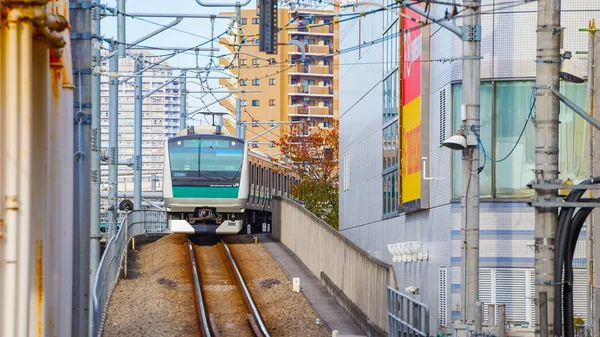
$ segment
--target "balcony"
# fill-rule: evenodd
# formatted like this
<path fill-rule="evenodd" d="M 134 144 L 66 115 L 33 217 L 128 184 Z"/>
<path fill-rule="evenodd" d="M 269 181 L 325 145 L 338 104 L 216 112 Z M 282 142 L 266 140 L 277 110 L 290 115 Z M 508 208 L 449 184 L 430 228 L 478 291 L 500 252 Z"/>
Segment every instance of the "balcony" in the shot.
<path fill-rule="evenodd" d="M 310 65 L 306 66 L 302 64 L 298 64 L 293 68 L 291 69 L 290 73 L 291 75 L 298 74 L 317 76 L 333 77 L 333 70 L 331 66 L 327 65 Z"/>
<path fill-rule="evenodd" d="M 333 36 L 333 25 L 326 25 L 308 28 L 307 28 L 306 24 L 302 23 L 294 23 L 289 25 L 288 34 L 316 35 L 324 35 Z"/>
<path fill-rule="evenodd" d="M 309 85 L 308 87 L 300 85 L 301 86 L 295 85 L 288 85 L 288 95 L 299 96 L 304 96 L 327 97 L 333 97 L 333 89 L 327 86 L 323 86 Z"/>
<path fill-rule="evenodd" d="M 288 115 L 300 115 L 333 117 L 333 111 L 332 107 L 316 106 L 310 106 L 306 107 L 302 106 L 292 106 L 291 104 L 288 108 Z"/>
<path fill-rule="evenodd" d="M 308 45 L 308 53 L 313 54 L 327 54 L 332 52 L 333 51 L 330 45 Z"/>

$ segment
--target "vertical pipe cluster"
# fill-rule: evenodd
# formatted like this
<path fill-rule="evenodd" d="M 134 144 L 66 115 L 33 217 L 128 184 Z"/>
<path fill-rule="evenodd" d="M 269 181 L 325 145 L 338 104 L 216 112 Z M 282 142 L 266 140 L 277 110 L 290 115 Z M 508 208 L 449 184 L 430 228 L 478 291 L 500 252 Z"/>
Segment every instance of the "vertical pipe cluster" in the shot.
<path fill-rule="evenodd" d="M 536 111 L 535 132 L 536 136 L 535 155 L 535 174 L 537 183 L 555 183 L 558 178 L 558 144 L 559 100 L 549 89 L 559 89 L 560 52 L 560 18 L 561 0 L 556 0 L 538 0 L 536 76 Z M 540 321 L 540 293 L 547 292 L 547 309 L 549 313 L 553 313 L 555 304 L 554 263 L 554 250 L 558 217 L 558 209 L 554 207 L 535 207 L 535 232 L 534 236 L 535 254 L 535 284 L 537 309 L 536 314 L 536 336 L 540 336 L 541 332 Z M 548 336 L 561 336 L 560 317 L 557 321 L 553 315 L 548 316 Z M 540 200 L 557 197 L 557 189 L 542 190 L 538 189 L 535 196 Z"/>
<path fill-rule="evenodd" d="M 3 8 L 4 2 L 0 4 L 0 127 L 0 223 L 0 336 L 26 336 L 36 334 L 70 336 L 71 331 L 72 245 L 73 208 L 72 197 L 73 168 L 72 163 L 73 118 L 70 76 L 70 49 L 68 57 L 61 58 L 61 50 L 66 44 L 65 34 L 61 34 L 67 27 L 67 18 L 46 11 L 46 1 L 29 2 L 13 1 L 9 8 Z M 68 1 L 57 1 L 56 7 L 68 8 Z M 54 137 L 60 128 L 60 137 Z M 63 142 L 58 150 L 56 144 Z"/>
<path fill-rule="evenodd" d="M 479 151 L 476 146 L 470 146 L 463 152 L 462 163 L 462 227 L 464 241 L 463 248 L 463 275 L 464 279 L 463 288 L 465 302 L 464 307 L 464 318 L 466 322 L 474 322 L 478 324 L 475 329 L 481 331 L 481 320 L 477 320 L 477 311 L 476 304 L 479 299 Z M 467 34 L 463 33 L 463 48 L 462 103 L 467 116 L 464 122 L 468 132 L 480 132 L 480 41 L 481 33 L 480 0 L 464 1 L 465 11 L 463 31 L 467 30 Z"/>
<path fill-rule="evenodd" d="M 101 65 L 101 57 L 100 48 L 95 46 L 101 42 L 98 38 L 101 34 L 101 16 L 102 8 L 96 5 L 92 9 L 92 20 L 91 29 L 93 38 L 92 41 L 92 69 L 91 92 L 92 113 L 91 124 L 91 158 L 90 156 L 91 168 L 90 176 L 91 182 L 90 207 L 90 267 L 89 280 L 90 294 L 92 294 L 93 284 L 100 258 L 100 207 L 101 161 L 100 157 L 101 151 L 101 80 L 100 73 L 96 71 Z M 89 308 L 92 308 L 93 296 L 89 295 Z M 89 310 L 89 320 L 91 323 L 92 315 L 92 310 Z M 88 323 L 89 329 L 89 335 L 91 336 L 91 329 L 92 325 Z"/>
<path fill-rule="evenodd" d="M 239 138 L 243 139 L 242 136 L 242 129 L 241 110 L 241 100 L 240 98 L 236 98 L 236 137 Z"/>
<path fill-rule="evenodd" d="M 186 73 L 184 70 L 181 75 L 180 86 L 180 98 L 181 96 L 180 105 L 180 124 L 179 131 L 183 130 L 187 128 L 187 97 L 186 90 L 187 92 L 186 83 L 187 85 Z"/>
<path fill-rule="evenodd" d="M 107 225 L 107 230 L 109 239 L 116 234 L 116 224 L 118 220 L 118 132 L 118 88 L 119 84 L 118 73 L 118 59 L 117 55 L 113 55 L 109 61 L 109 72 L 111 75 L 109 82 L 109 183 L 110 187 L 109 198 L 110 216 Z M 114 43 L 111 46 L 111 51 L 115 51 L 116 47 Z"/>
<path fill-rule="evenodd" d="M 135 61 L 134 70 L 137 75 L 135 78 L 135 94 L 134 117 L 134 210 L 141 210 L 141 204 L 142 174 L 142 81 L 142 66 L 141 55 L 139 55 Z"/>

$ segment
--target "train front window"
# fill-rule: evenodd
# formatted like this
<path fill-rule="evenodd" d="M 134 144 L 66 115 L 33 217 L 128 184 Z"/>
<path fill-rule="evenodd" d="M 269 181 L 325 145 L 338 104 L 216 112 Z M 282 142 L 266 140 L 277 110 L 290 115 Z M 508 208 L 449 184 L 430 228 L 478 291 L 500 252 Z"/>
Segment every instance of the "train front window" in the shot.
<path fill-rule="evenodd" d="M 173 140 L 169 142 L 169 155 L 171 171 L 174 181 L 179 179 L 190 180 L 185 178 L 194 178 L 198 181 L 239 180 L 241 172 L 244 146 L 243 142 L 234 139 L 226 138 L 204 137 L 198 138 Z"/>

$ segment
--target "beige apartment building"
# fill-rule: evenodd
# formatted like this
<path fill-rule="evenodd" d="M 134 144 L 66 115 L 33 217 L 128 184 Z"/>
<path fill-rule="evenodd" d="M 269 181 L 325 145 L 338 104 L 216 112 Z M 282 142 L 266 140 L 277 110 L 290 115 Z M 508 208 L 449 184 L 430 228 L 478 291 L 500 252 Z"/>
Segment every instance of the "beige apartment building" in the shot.
<path fill-rule="evenodd" d="M 247 122 L 271 122 L 307 121 L 314 127 L 330 127 L 332 119 L 338 119 L 338 69 L 336 52 L 339 39 L 334 10 L 301 9 L 291 12 L 289 8 L 279 8 L 277 18 L 280 30 L 278 34 L 278 52 L 275 56 L 259 51 L 259 18 L 255 9 L 242 11 L 241 32 L 221 37 L 220 44 L 232 54 L 220 59 L 222 67 L 230 65 L 230 72 L 238 78 L 220 80 L 220 84 L 231 90 L 260 90 L 260 92 L 236 93 L 220 103 L 232 113 L 233 118 L 225 120 L 225 126 L 235 135 L 235 106 L 236 98 L 241 98 L 242 108 L 242 121 Z M 268 132 L 272 125 L 266 124 L 247 125 L 245 138 L 253 142 L 251 146 L 268 155 L 276 155 L 281 151 L 270 142 L 278 141 L 285 127 L 278 127 Z M 302 62 L 302 52 L 297 45 L 287 43 L 292 40 L 297 40 L 305 45 L 305 60 Z"/>

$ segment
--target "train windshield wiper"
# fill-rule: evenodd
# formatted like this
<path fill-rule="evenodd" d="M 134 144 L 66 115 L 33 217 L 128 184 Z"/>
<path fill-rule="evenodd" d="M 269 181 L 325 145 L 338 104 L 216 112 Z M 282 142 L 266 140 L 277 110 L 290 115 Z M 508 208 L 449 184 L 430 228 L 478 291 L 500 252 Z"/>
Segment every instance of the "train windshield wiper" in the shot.
<path fill-rule="evenodd" d="M 235 174 L 231 179 L 231 180 L 235 180 L 240 172 L 241 172 L 242 166 L 241 164 L 240 167 Z"/>

